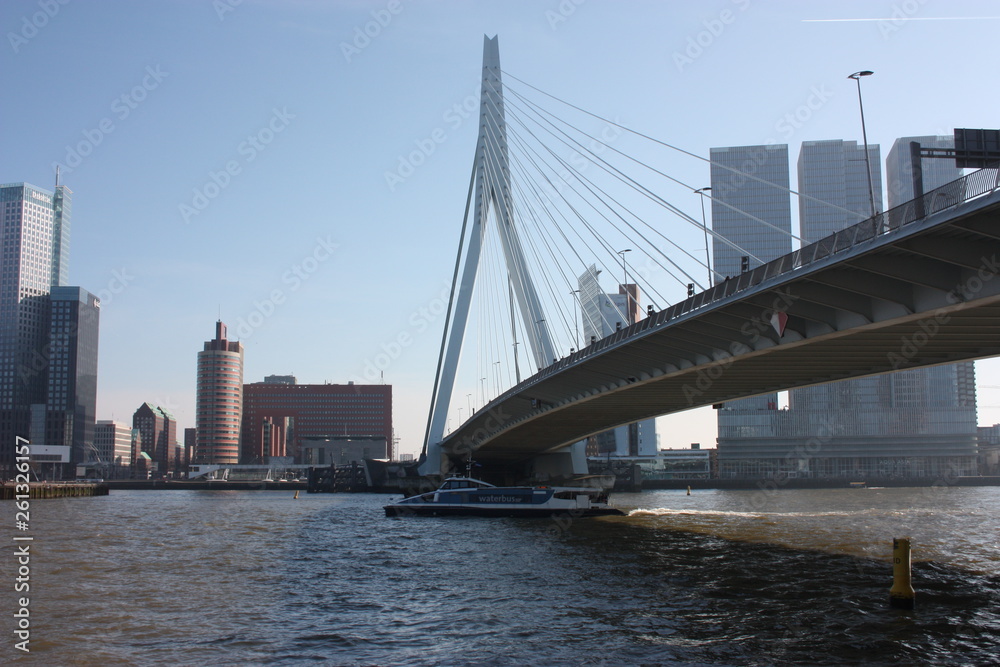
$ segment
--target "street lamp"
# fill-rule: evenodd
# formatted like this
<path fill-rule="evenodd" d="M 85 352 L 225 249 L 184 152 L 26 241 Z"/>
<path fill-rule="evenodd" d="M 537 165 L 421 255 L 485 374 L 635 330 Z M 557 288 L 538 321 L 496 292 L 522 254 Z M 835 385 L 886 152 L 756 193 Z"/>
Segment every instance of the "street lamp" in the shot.
<path fill-rule="evenodd" d="M 702 216 L 703 220 L 703 226 L 706 248 L 706 267 L 708 271 L 708 283 L 707 288 L 711 288 L 713 281 L 710 259 L 707 226 L 704 201 L 705 197 L 705 192 L 713 190 L 711 187 L 704 187 L 693 191 L 695 193 L 700 195 Z"/>
<path fill-rule="evenodd" d="M 877 213 L 873 188 L 872 174 L 866 132 L 860 83 L 861 77 L 870 76 L 875 72 L 866 70 L 853 73 L 847 77 L 853 79 L 857 82 L 861 120 L 867 172 L 872 217 L 874 217 Z"/>
<path fill-rule="evenodd" d="M 629 252 L 633 249 L 624 249 L 616 252 L 621 256 L 622 260 L 624 279 L 622 287 L 626 296 L 626 320 L 628 320 L 628 324 L 632 324 L 631 319 L 631 310 L 627 278 L 627 270 L 625 257 L 625 253 Z"/>

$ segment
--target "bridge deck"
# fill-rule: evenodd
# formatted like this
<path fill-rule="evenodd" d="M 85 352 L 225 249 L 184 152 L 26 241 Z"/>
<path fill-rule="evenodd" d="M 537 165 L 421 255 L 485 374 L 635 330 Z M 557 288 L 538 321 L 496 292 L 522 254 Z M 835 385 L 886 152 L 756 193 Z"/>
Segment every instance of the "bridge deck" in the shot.
<path fill-rule="evenodd" d="M 753 395 L 903 369 L 1000 355 L 1000 279 L 1000 191 L 996 190 L 997 171 L 983 170 L 915 200 L 719 285 L 564 358 L 495 399 L 442 442 L 445 451 L 459 456 L 474 449 L 478 460 L 519 460 L 551 451 L 616 425 Z M 770 322 L 775 311 L 788 315 L 782 336 Z"/>

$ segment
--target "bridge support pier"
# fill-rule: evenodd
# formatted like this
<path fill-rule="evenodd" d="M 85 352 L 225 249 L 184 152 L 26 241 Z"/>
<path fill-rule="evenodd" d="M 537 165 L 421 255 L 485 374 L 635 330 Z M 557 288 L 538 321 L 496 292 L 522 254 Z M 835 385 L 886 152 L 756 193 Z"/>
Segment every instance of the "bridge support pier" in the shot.
<path fill-rule="evenodd" d="M 561 451 L 539 455 L 532 460 L 532 481 L 547 482 L 558 480 L 566 481 L 578 476 L 588 475 L 588 468 L 585 450 L 586 442 L 582 441 L 572 445 Z"/>

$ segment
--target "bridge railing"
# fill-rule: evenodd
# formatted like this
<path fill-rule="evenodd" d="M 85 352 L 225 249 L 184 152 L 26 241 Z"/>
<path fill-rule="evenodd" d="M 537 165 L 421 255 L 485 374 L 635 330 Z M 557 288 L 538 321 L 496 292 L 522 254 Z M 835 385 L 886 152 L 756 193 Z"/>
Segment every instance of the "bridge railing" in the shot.
<path fill-rule="evenodd" d="M 568 366 L 611 347 L 643 331 L 661 326 L 678 317 L 753 287 L 765 281 L 808 266 L 822 259 L 854 248 L 928 216 L 1000 189 L 1000 168 L 983 168 L 932 190 L 919 197 L 841 230 L 829 236 L 713 286 L 680 302 L 676 303 L 563 358 L 534 376 L 533 380 L 537 381 L 556 373 Z M 520 388 L 515 387 L 507 393 L 516 393 Z"/>
<path fill-rule="evenodd" d="M 919 197 L 848 227 L 822 239 L 725 281 L 672 306 L 657 314 L 657 321 L 664 322 L 684 313 L 695 310 L 759 284 L 764 281 L 810 265 L 821 259 L 846 251 L 928 216 L 997 190 L 1000 186 L 1000 168 L 985 168 L 971 173 L 928 192 Z"/>

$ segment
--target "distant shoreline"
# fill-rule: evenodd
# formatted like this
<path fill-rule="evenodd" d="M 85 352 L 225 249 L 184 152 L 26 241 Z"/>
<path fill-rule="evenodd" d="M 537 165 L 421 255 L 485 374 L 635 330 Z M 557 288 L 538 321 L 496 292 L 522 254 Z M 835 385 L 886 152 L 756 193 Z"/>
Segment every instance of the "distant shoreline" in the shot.
<path fill-rule="evenodd" d="M 898 479 L 799 479 L 795 478 L 721 479 L 704 479 L 642 480 L 642 490 L 661 490 L 710 489 L 727 490 L 764 489 L 768 490 L 795 489 L 821 489 L 852 488 L 852 482 L 864 482 L 866 488 L 890 487 L 894 488 L 917 487 L 951 487 L 1000 486 L 1000 476 L 986 476 L 954 477 L 940 476 L 942 477 Z"/>
<path fill-rule="evenodd" d="M 859 490 L 876 488 L 965 487 L 1000 486 L 1000 476 L 977 476 L 969 477 L 868 480 L 828 479 L 701 479 L 642 480 L 641 491 L 666 490 L 783 490 L 855 488 Z M 103 490 L 215 490 L 238 491 L 307 491 L 309 485 L 305 482 L 252 481 L 122 480 L 105 480 L 99 483 L 84 484 L 68 482 L 32 483 L 32 487 L 45 488 L 63 491 L 57 497 L 73 495 L 103 495 L 107 492 L 68 493 L 69 488 L 90 487 Z M 374 488 L 361 493 L 387 493 L 399 495 L 399 491 L 394 489 Z M 13 498 L 13 484 L 2 485 L 10 488 L 10 498 Z M 864 482 L 865 486 L 851 486 L 858 482 Z M 0 496 L 8 499 L 6 492 Z M 616 492 L 627 492 L 622 488 Z"/>

